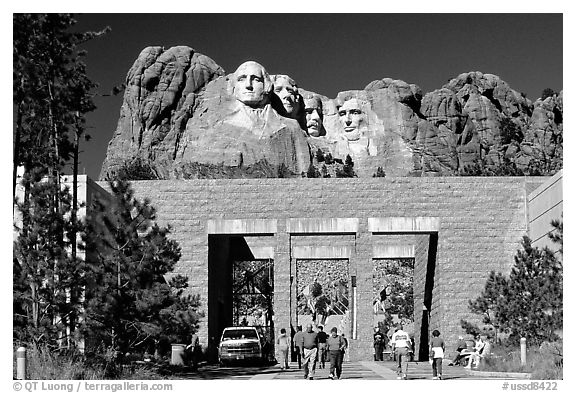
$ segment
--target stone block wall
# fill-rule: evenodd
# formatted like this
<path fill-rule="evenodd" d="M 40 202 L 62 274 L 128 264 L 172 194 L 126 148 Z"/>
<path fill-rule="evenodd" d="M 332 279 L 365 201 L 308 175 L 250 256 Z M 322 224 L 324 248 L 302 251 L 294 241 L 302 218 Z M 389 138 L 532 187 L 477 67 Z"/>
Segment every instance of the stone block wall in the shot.
<path fill-rule="evenodd" d="M 430 329 L 438 328 L 452 351 L 457 335 L 462 333 L 459 320 L 463 318 L 473 319 L 468 310 L 468 300 L 479 295 L 490 270 L 508 272 L 521 237 L 526 231 L 527 188 L 544 180 L 536 178 L 460 177 L 418 178 L 320 179 L 259 179 L 133 181 L 136 196 L 149 198 L 157 209 L 159 224 L 172 226 L 172 236 L 182 247 L 182 257 L 175 270 L 190 277 L 190 292 L 199 293 L 206 310 L 208 291 L 208 221 L 213 220 L 274 220 L 275 228 L 270 222 L 261 229 L 254 225 L 247 230 L 268 231 L 274 245 L 275 281 L 275 323 L 276 327 L 289 326 L 295 309 L 289 306 L 295 289 L 290 279 L 295 269 L 295 258 L 291 258 L 292 244 L 319 246 L 353 245 L 355 251 L 350 257 L 350 275 L 356 277 L 357 305 L 356 337 L 351 340 L 351 358 L 370 359 L 372 351 L 373 246 L 383 234 L 371 232 L 369 218 L 401 218 L 410 223 L 413 217 L 428 218 L 438 224 L 438 242 L 433 284 Z M 425 234 L 401 233 L 407 235 L 404 245 L 415 245 L 415 304 L 423 287 L 424 265 L 427 260 L 429 236 Z M 310 224 L 304 230 L 295 224 L 295 219 L 318 219 L 318 225 Z M 203 319 L 199 333 L 204 346 L 208 340 L 207 319 Z M 323 219 L 333 219 L 334 233 L 322 233 Z M 338 232 L 339 225 L 349 225 L 356 219 L 355 233 Z M 302 231 L 318 231 L 311 235 Z"/>

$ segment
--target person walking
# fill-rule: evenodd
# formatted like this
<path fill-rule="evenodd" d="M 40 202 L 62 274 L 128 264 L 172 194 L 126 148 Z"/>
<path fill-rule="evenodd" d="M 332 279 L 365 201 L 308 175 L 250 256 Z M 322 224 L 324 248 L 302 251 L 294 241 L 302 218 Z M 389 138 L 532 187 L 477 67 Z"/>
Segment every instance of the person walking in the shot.
<path fill-rule="evenodd" d="M 430 344 L 430 358 L 432 366 L 433 376 L 433 380 L 442 380 L 442 362 L 444 357 L 445 345 L 444 340 L 440 336 L 440 332 L 435 329 L 432 333 L 432 338 Z"/>
<path fill-rule="evenodd" d="M 329 378 L 333 380 L 336 379 L 341 379 L 343 357 L 346 346 L 346 343 L 343 337 L 337 334 L 337 329 L 338 328 L 334 327 L 331 329 L 331 333 L 328 337 L 326 343 L 326 347 L 329 358 L 330 364 L 330 371 Z"/>
<path fill-rule="evenodd" d="M 318 357 L 319 368 L 320 368 L 324 369 L 327 355 L 326 352 L 326 341 L 328 337 L 327 333 L 323 331 L 323 326 L 319 324 L 318 329 L 318 335 L 317 333 L 318 341 L 318 347 L 319 359 Z"/>
<path fill-rule="evenodd" d="M 303 341 L 303 335 L 302 326 L 298 324 L 297 328 L 297 332 L 294 334 L 293 341 L 296 356 L 296 360 L 298 363 L 298 368 L 301 369 L 302 367 L 302 354 L 301 347 L 299 343 Z"/>
<path fill-rule="evenodd" d="M 200 362 L 202 351 L 199 340 L 199 336 L 195 333 L 191 337 L 191 343 L 185 347 L 185 354 L 187 354 L 193 368 L 197 368 Z"/>
<path fill-rule="evenodd" d="M 409 355 L 411 348 L 411 343 L 410 339 L 409 334 L 402 330 L 402 325 L 399 325 L 395 332 L 392 336 L 391 342 L 392 350 L 395 354 L 397 359 L 397 367 L 398 379 L 407 379 L 407 363 L 409 359 Z"/>
<path fill-rule="evenodd" d="M 308 324 L 307 327 L 306 332 L 303 333 L 301 342 L 297 343 L 300 347 L 301 351 L 303 355 L 304 379 L 314 380 L 314 377 L 316 364 L 317 360 L 318 350 L 318 342 L 317 333 L 313 331 L 313 327 L 312 324 Z"/>
<path fill-rule="evenodd" d="M 373 344 L 374 348 L 374 360 L 377 361 L 383 361 L 383 353 L 385 344 L 384 335 L 385 334 L 381 333 L 378 327 L 375 327 L 374 330 L 374 337 L 373 335 L 374 340 Z"/>
<path fill-rule="evenodd" d="M 286 334 L 286 330 L 287 329 L 283 328 L 280 330 L 280 334 L 276 341 L 276 342 L 280 357 L 279 361 L 281 365 L 281 370 L 289 369 L 288 358 L 288 354 L 290 346 L 290 337 Z"/>
<path fill-rule="evenodd" d="M 346 338 L 344 333 L 342 333 L 341 336 L 344 341 L 344 347 L 342 350 L 342 357 L 343 357 L 342 361 L 347 360 L 347 361 L 350 359 L 346 359 L 346 356 L 345 356 L 348 349 L 348 342 L 347 338 Z"/>

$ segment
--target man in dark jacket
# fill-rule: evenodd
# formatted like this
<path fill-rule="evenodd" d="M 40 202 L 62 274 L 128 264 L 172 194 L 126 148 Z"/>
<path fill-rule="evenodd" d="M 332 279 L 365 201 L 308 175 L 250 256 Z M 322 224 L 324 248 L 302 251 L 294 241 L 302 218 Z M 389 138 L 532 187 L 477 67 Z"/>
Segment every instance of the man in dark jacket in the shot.
<path fill-rule="evenodd" d="M 303 333 L 302 337 L 299 341 L 294 343 L 300 348 L 302 355 L 303 359 L 304 375 L 304 379 L 308 379 L 313 380 L 314 376 L 318 352 L 318 340 L 317 333 L 313 331 L 313 327 L 312 324 L 308 324 L 307 327 L 306 332 Z"/>
<path fill-rule="evenodd" d="M 319 367 L 321 368 L 325 368 L 325 364 L 327 356 L 326 347 L 326 341 L 328 337 L 327 333 L 323 331 L 323 326 L 319 325 L 318 328 L 317 339 L 318 337 L 318 357 Z"/>
<path fill-rule="evenodd" d="M 377 361 L 383 361 L 383 354 L 385 343 L 384 334 L 380 331 L 378 327 L 375 327 L 374 330 L 375 332 L 373 338 L 374 339 L 373 344 L 375 353 L 374 360 Z"/>
<path fill-rule="evenodd" d="M 293 343 L 295 352 L 296 360 L 298 363 L 298 368 L 301 369 L 302 365 L 302 353 L 300 344 L 299 344 L 302 340 L 303 333 L 301 324 L 297 326 L 297 331 L 294 335 L 292 342 Z"/>

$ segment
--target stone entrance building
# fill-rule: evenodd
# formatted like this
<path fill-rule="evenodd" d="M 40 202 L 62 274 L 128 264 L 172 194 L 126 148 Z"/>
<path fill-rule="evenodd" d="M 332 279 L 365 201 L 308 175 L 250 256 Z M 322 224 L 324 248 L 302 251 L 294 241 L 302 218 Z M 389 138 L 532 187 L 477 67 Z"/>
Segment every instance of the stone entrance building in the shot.
<path fill-rule="evenodd" d="M 390 258 L 413 258 L 414 316 L 414 336 L 417 356 L 426 357 L 429 332 L 439 328 L 451 352 L 458 335 L 464 333 L 460 326 L 460 319 L 479 320 L 468 311 L 468 300 L 479 296 L 490 270 L 508 273 L 522 236 L 529 232 L 530 214 L 529 195 L 549 178 L 449 177 L 403 178 L 339 179 L 262 179 L 134 181 L 133 185 L 138 198 L 149 198 L 157 209 L 158 220 L 161 225 L 171 224 L 173 238 L 179 242 L 183 252 L 175 272 L 189 276 L 190 292 L 200 294 L 204 316 L 199 333 L 202 345 L 214 349 L 223 328 L 232 324 L 232 262 L 238 260 L 267 260 L 273 263 L 273 311 L 274 331 L 294 328 L 304 320 L 297 313 L 299 267 L 310 261 L 337 261 L 346 270 L 347 300 L 346 321 L 341 326 L 350 342 L 350 360 L 367 360 L 372 358 L 374 271 L 378 261 Z M 88 203 L 95 193 L 106 193 L 107 184 L 84 178 L 83 185 Z"/>

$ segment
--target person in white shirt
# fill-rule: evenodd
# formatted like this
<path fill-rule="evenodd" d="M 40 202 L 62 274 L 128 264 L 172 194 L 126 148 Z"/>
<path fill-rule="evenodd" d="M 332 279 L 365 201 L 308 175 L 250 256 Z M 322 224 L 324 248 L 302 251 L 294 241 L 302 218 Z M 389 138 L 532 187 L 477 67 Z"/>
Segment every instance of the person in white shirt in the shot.
<path fill-rule="evenodd" d="M 470 355 L 468 364 L 464 367 L 470 369 L 474 365 L 475 368 L 477 368 L 479 364 L 480 360 L 486 344 L 480 335 L 478 335 L 477 334 L 474 348 L 474 352 Z"/>
<path fill-rule="evenodd" d="M 411 345 L 411 341 L 408 333 L 402 330 L 402 326 L 400 325 L 392 336 L 391 340 L 392 350 L 396 355 L 397 359 L 398 379 L 407 379 L 407 363 L 409 359 L 409 355 L 412 349 Z"/>

